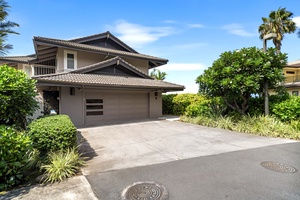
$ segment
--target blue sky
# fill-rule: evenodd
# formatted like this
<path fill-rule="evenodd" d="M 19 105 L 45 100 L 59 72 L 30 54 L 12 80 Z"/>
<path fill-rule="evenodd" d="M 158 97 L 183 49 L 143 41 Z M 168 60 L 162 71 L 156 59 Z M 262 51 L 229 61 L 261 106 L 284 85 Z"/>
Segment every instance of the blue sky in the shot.
<path fill-rule="evenodd" d="M 20 35 L 10 35 L 7 41 L 15 47 L 8 55 L 25 55 L 34 53 L 32 41 L 32 36 L 41 36 L 62 39 L 69 39 L 109 31 L 129 45 L 141 53 L 169 59 L 169 63 L 158 68 L 167 73 L 166 81 L 177 83 L 187 86 L 185 92 L 197 92 L 196 78 L 217 59 L 222 52 L 252 46 L 263 47 L 257 31 L 258 27 L 262 22 L 261 17 L 267 17 L 272 10 L 276 10 L 280 7 L 284 7 L 295 14 L 293 18 L 300 28 L 300 9 L 299 2 L 295 0 L 253 0 L 249 1 L 241 0 L 129 0 L 125 1 L 119 0 L 109 1 L 83 0 L 9 0 L 8 2 L 11 7 L 8 19 L 19 23 L 20 27 L 15 29 Z M 295 33 L 286 35 L 282 43 L 282 52 L 288 53 L 288 61 L 300 60 L 300 39 Z M 274 46 L 270 40 L 267 46 Z"/>

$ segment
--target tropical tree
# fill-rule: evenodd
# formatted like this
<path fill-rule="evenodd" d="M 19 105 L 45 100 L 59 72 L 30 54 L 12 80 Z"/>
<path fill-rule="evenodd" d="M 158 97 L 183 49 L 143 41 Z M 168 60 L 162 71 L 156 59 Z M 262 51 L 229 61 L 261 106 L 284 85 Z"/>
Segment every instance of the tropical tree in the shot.
<path fill-rule="evenodd" d="M 277 11 L 271 11 L 268 18 L 264 17 L 262 17 L 262 19 L 263 23 L 259 26 L 258 31 L 260 35 L 259 38 L 262 39 L 266 35 L 270 33 L 276 33 L 277 37 L 273 39 L 273 42 L 277 50 L 277 52 L 280 52 L 283 38 L 285 33 L 294 33 L 296 29 L 296 23 L 292 21 L 293 12 L 287 11 L 286 8 L 283 8 L 279 7 Z"/>
<path fill-rule="evenodd" d="M 212 97 L 218 97 L 222 98 L 226 105 L 232 109 L 237 111 L 244 116 L 249 106 L 249 100 L 253 94 L 261 94 L 263 91 L 263 84 L 268 80 L 269 88 L 272 89 L 278 86 L 278 82 L 283 81 L 284 77 L 281 70 L 286 66 L 287 60 L 287 55 L 282 53 L 276 53 L 276 49 L 269 48 L 266 53 L 253 46 L 249 48 L 243 48 L 239 50 L 225 52 L 220 55 L 220 58 L 215 61 L 211 67 L 204 71 L 204 73 L 197 78 L 195 82 L 199 84 L 199 93 Z"/>
<path fill-rule="evenodd" d="M 157 69 L 153 69 L 150 74 L 151 77 L 158 80 L 164 80 L 165 79 L 167 74 L 165 73 L 167 72 L 161 72 L 161 71 Z"/>
<path fill-rule="evenodd" d="M 8 10 L 10 7 L 6 1 L 4 0 L 0 0 L 0 55 L 5 55 L 8 51 L 8 50 L 12 49 L 12 45 L 10 44 L 5 43 L 6 40 L 8 35 L 11 34 L 19 34 L 11 29 L 18 26 L 19 28 L 19 24 L 16 23 L 11 21 L 7 20 L 8 14 Z"/>

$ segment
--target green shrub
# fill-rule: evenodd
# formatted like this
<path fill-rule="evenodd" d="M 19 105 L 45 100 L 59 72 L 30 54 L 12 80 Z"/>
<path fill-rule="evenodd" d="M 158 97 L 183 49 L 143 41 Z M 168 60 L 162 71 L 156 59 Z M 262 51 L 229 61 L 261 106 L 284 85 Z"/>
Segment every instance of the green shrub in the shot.
<path fill-rule="evenodd" d="M 18 127 L 24 128 L 26 125 L 26 116 L 33 114 L 37 107 L 37 102 L 35 98 L 37 94 L 35 90 L 35 80 L 28 78 L 24 72 L 20 70 L 17 70 L 11 67 L 5 65 L 0 67 L 0 124 L 10 125 L 14 125 Z"/>
<path fill-rule="evenodd" d="M 72 147 L 76 144 L 76 128 L 67 115 L 52 115 L 54 116 L 49 116 L 35 120 L 29 125 L 29 135 L 32 139 L 34 147 L 38 149 L 42 156 L 47 154 L 48 152 L 55 151 Z"/>
<path fill-rule="evenodd" d="M 276 118 L 269 116 L 252 116 L 254 117 L 246 116 L 242 116 L 244 117 L 234 119 L 230 117 L 221 117 L 223 116 L 215 117 L 210 117 L 204 116 L 192 117 L 182 116 L 180 121 L 197 124 L 205 126 L 216 127 L 235 131 L 240 132 L 249 133 L 263 136 L 272 137 L 276 137 L 287 138 L 291 139 L 300 140 L 300 130 L 299 132 L 300 124 L 298 121 L 293 121 L 290 123 L 285 123 L 281 121 Z"/>
<path fill-rule="evenodd" d="M 189 114 L 192 115 L 196 115 L 198 111 L 199 112 L 202 112 L 207 109 L 208 104 L 209 100 L 208 100 L 203 96 L 198 94 L 186 93 L 184 94 L 180 94 L 176 95 L 173 99 L 174 107 L 174 114 L 178 115 L 182 115 L 185 114 L 187 107 L 191 105 L 191 106 L 188 110 Z"/>
<path fill-rule="evenodd" d="M 77 149 L 73 147 L 74 148 L 68 148 L 65 152 L 64 150 L 60 150 L 56 152 L 51 152 L 48 156 L 49 164 L 43 165 L 42 164 L 41 169 L 45 170 L 45 174 L 44 172 L 45 177 L 44 182 L 48 182 L 53 183 L 58 181 L 62 181 L 66 179 L 75 175 L 76 173 L 80 168 L 80 166 L 84 165 L 84 161 L 80 158 L 80 156 L 77 151 Z"/>
<path fill-rule="evenodd" d="M 21 182 L 24 177 L 24 174 L 28 168 L 30 164 L 30 157 L 32 150 L 32 142 L 28 136 L 23 132 L 18 132 L 12 128 L 2 125 L 0 127 L 0 191 L 11 187 Z"/>
<path fill-rule="evenodd" d="M 166 95 L 162 95 L 162 113 L 168 115 L 175 115 L 174 110 L 174 105 L 176 105 L 173 102 L 174 97 L 178 94 L 164 94 Z"/>
<path fill-rule="evenodd" d="M 287 121 L 296 120 L 300 119 L 300 97 L 292 96 L 290 96 L 290 98 L 274 105 L 272 111 L 274 115 L 278 118 L 283 121 Z"/>

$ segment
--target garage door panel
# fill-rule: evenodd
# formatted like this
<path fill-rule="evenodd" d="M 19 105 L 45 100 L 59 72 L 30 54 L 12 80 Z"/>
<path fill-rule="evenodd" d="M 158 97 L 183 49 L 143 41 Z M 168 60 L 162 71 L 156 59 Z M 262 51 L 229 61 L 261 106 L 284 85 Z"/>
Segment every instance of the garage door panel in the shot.
<path fill-rule="evenodd" d="M 95 124 L 103 122 L 118 121 L 136 119 L 145 119 L 149 117 L 149 112 L 148 93 L 125 93 L 119 92 L 121 93 L 113 92 L 109 93 L 109 92 L 97 92 L 93 93 L 86 93 L 86 99 L 91 98 L 103 98 L 103 115 L 99 116 L 86 116 L 86 124 Z M 100 106 L 95 106 L 93 107 L 100 108 Z M 88 106 L 92 108 L 93 106 Z"/>

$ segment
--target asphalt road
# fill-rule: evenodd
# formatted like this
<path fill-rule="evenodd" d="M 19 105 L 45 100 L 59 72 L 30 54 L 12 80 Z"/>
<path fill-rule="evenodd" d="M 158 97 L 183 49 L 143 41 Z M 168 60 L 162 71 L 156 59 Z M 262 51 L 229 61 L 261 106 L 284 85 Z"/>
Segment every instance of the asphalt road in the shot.
<path fill-rule="evenodd" d="M 300 200 L 300 172 L 290 173 L 277 172 L 265 168 L 260 164 L 266 161 L 270 161 L 283 164 L 288 165 L 300 170 L 300 143 L 295 143 L 281 144 L 264 147 L 250 149 L 199 157 L 164 163 L 132 168 L 122 169 L 92 174 L 86 176 L 94 191 L 101 200 L 116 200 L 121 199 L 121 192 L 128 186 L 136 182 L 145 181 L 152 181 L 165 186 L 168 191 L 170 200 L 221 200 L 225 199 L 238 200 L 254 200 L 258 199 L 265 200 Z M 285 171 L 289 168 L 278 168 L 280 170 Z"/>

